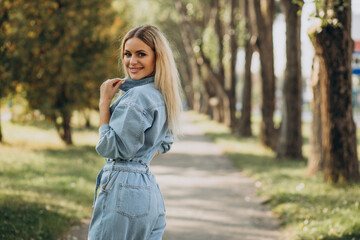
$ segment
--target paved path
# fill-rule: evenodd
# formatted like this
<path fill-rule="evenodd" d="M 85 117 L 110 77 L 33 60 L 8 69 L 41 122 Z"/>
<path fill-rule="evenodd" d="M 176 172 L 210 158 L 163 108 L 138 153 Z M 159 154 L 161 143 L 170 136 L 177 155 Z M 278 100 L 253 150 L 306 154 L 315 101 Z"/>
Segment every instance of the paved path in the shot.
<path fill-rule="evenodd" d="M 249 179 L 244 177 L 235 169 L 230 160 L 225 157 L 217 145 L 208 140 L 202 133 L 197 126 L 192 123 L 184 115 L 183 119 L 185 136 L 174 144 L 170 152 L 153 160 L 151 169 L 156 177 L 164 196 L 167 212 L 167 226 L 163 240 L 277 240 L 282 239 L 278 229 L 277 220 L 271 214 L 265 206 L 261 205 L 261 199 L 256 197 L 254 183 Z M 81 228 L 74 231 L 81 233 Z M 72 237 L 71 239 L 84 239 Z"/>

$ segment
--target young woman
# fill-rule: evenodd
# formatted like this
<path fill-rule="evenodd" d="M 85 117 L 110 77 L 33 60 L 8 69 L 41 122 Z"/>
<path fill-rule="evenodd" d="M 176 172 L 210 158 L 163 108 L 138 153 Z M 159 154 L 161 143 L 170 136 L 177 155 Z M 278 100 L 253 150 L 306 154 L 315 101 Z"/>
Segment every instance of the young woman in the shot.
<path fill-rule="evenodd" d="M 99 103 L 100 115 L 99 141 L 96 147 L 97 152 L 106 159 L 105 165 L 98 174 L 95 193 L 94 210 L 89 229 L 89 240 L 161 240 L 166 225 L 164 200 L 154 177 L 149 168 L 151 160 L 159 154 L 165 153 L 169 150 L 178 131 L 179 115 L 181 111 L 181 102 L 179 92 L 179 79 L 172 52 L 166 39 L 159 29 L 150 25 L 143 25 L 130 30 L 123 39 L 121 47 L 121 58 L 127 79 L 123 80 L 116 78 L 105 81 L 100 88 L 100 99 Z M 123 95 L 110 106 L 110 102 L 119 88 L 124 91 Z M 96 198 L 97 190 L 100 185 L 100 191 Z"/>

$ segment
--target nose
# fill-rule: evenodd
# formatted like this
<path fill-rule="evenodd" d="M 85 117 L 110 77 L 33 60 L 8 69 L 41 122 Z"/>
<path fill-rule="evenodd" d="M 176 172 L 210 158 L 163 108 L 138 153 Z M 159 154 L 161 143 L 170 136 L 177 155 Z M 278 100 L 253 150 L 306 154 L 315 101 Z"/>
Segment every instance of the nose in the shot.
<path fill-rule="evenodd" d="M 132 56 L 130 60 L 130 64 L 133 65 L 135 65 L 137 63 L 137 59 L 136 56 Z"/>

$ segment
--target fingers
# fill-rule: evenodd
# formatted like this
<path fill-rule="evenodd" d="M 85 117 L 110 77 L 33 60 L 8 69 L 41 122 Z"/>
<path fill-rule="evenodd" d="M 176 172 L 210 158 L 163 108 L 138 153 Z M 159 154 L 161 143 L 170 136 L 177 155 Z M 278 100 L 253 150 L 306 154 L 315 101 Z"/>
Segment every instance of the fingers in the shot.
<path fill-rule="evenodd" d="M 119 81 L 114 83 L 113 84 L 112 86 L 116 88 L 120 87 L 125 81 L 126 80 L 119 79 Z"/>
<path fill-rule="evenodd" d="M 110 86 L 113 88 L 117 88 L 121 86 L 121 84 L 122 84 L 126 81 L 124 80 L 119 78 L 115 78 L 113 79 L 109 79 L 103 82 L 101 86 L 101 87 Z"/>
<path fill-rule="evenodd" d="M 122 85 L 121 84 L 125 81 L 123 79 L 117 78 L 112 78 L 114 79 L 109 79 L 105 81 L 106 83 L 114 87 L 118 84 Z"/>

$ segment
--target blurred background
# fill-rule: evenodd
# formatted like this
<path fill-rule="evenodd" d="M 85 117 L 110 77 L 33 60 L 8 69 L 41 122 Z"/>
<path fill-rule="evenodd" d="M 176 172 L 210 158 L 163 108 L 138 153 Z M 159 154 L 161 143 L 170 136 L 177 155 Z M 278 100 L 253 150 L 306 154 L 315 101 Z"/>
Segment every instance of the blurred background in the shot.
<path fill-rule="evenodd" d="M 360 0 L 314 0 L 136 0 L 0 0 L 0 231 L 0 239 L 57 239 L 66 234 L 69 228 L 90 217 L 95 175 L 103 163 L 93 148 L 97 142 L 99 85 L 106 79 L 123 76 L 118 54 L 121 38 L 130 28 L 142 24 L 152 24 L 158 26 L 168 39 L 174 52 L 181 80 L 183 104 L 189 115 L 214 140 L 234 141 L 234 144 L 250 144 L 255 152 L 261 148 L 267 161 L 288 173 L 276 172 L 266 175 L 258 163 L 248 162 L 241 165 L 241 159 L 233 157 L 240 169 L 263 182 L 263 193 L 270 198 L 269 204 L 281 219 L 283 228 L 293 233 L 294 239 L 360 239 L 358 150 L 360 115 Z M 288 189 L 283 183 L 292 181 L 297 188 Z M 233 153 L 237 147 L 230 148 L 224 146 L 224 153 Z M 305 185 L 313 185 L 309 190 L 302 190 Z M 297 195 L 290 197 L 286 194 L 294 191 Z"/>

